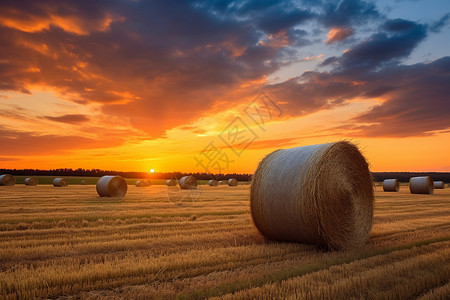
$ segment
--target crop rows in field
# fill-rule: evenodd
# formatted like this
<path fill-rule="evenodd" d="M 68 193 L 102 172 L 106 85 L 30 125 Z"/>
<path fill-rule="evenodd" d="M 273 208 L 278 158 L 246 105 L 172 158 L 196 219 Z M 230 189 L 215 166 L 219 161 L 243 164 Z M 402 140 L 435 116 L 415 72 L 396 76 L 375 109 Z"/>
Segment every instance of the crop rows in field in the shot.
<path fill-rule="evenodd" d="M 213 297 L 236 298 L 357 298 L 444 298 L 450 292 L 450 190 L 436 191 L 436 195 L 412 195 L 407 192 L 393 193 L 377 192 L 374 222 L 370 240 L 364 248 L 345 252 L 327 252 L 310 245 L 266 241 L 253 226 L 249 213 L 248 186 L 230 187 L 203 187 L 196 199 L 183 194 L 175 195 L 184 200 L 177 205 L 168 199 L 167 187 L 130 188 L 126 197 L 105 199 L 94 196 L 95 186 L 77 186 L 60 189 L 43 186 L 31 187 L 3 187 L 0 192 L 0 294 L 2 298 L 115 298 L 159 297 L 164 298 L 196 298 Z"/>

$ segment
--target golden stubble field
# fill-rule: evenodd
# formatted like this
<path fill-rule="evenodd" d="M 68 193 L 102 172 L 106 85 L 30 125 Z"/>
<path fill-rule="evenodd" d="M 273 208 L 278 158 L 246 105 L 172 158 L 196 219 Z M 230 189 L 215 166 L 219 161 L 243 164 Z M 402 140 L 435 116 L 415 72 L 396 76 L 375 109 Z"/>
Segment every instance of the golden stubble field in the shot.
<path fill-rule="evenodd" d="M 0 298 L 12 299 L 47 298 L 69 299 L 74 298 L 108 299 L 121 298 L 198 298 L 217 297 L 245 299 L 249 298 L 364 299 L 448 299 L 450 292 L 450 189 L 436 190 L 434 195 L 411 195 L 407 187 L 402 186 L 400 193 L 385 193 L 377 186 L 374 224 L 370 239 L 364 248 L 346 252 L 327 252 L 310 245 L 266 241 L 252 224 L 249 209 L 249 186 L 230 187 L 226 186 L 212 187 L 202 186 L 196 194 L 160 186 L 141 188 L 130 186 L 125 198 L 101 198 L 96 195 L 95 186 L 70 186 L 66 188 L 47 186 L 28 187 L 17 185 L 13 187 L 0 187 Z"/>

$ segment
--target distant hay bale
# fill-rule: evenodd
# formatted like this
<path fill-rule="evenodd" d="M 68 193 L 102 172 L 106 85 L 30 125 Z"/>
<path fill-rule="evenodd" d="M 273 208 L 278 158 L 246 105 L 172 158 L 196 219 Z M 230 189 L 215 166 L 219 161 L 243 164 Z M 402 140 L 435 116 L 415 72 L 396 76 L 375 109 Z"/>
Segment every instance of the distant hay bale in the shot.
<path fill-rule="evenodd" d="M 136 182 L 136 187 L 146 187 L 151 185 L 151 181 L 149 180 L 139 180 L 137 181 Z"/>
<path fill-rule="evenodd" d="M 231 178 L 227 180 L 227 184 L 230 186 L 237 186 L 238 184 L 238 183 L 237 179 L 233 178 Z"/>
<path fill-rule="evenodd" d="M 127 183 L 123 177 L 119 176 L 113 176 L 107 175 L 102 177 L 97 181 L 96 188 L 98 194 L 102 197 L 124 197 L 127 192 Z"/>
<path fill-rule="evenodd" d="M 398 179 L 385 179 L 383 182 L 383 188 L 384 192 L 398 192 L 400 187 Z"/>
<path fill-rule="evenodd" d="M 374 197 L 373 179 L 366 160 L 355 145 L 346 141 L 341 141 L 334 143 L 314 145 L 275 151 L 268 155 L 259 163 L 251 184 L 250 200 L 251 212 L 254 223 L 258 229 L 267 239 L 298 242 L 314 244 L 331 249 L 353 249 L 361 246 L 368 240 L 371 229 L 373 217 Z"/>
<path fill-rule="evenodd" d="M 83 185 L 87 185 L 88 184 L 86 180 L 81 180 L 80 184 Z"/>
<path fill-rule="evenodd" d="M 197 187 L 197 180 L 194 176 L 190 175 L 189 176 L 185 176 L 180 179 L 179 184 L 180 188 L 183 189 L 196 189 Z"/>
<path fill-rule="evenodd" d="M 166 185 L 169 186 L 176 186 L 177 184 L 176 180 L 172 179 L 168 179 L 167 181 L 166 179 Z"/>
<path fill-rule="evenodd" d="M 36 186 L 38 184 L 38 180 L 35 178 L 33 178 L 29 177 L 25 179 L 24 184 L 28 186 Z"/>
<path fill-rule="evenodd" d="M 68 181 L 67 183 L 66 179 L 62 178 L 55 178 L 53 181 L 53 186 L 56 187 L 64 187 L 68 186 Z"/>
<path fill-rule="evenodd" d="M 224 181 L 223 180 L 219 180 L 221 181 L 218 181 L 218 185 L 224 185 Z"/>
<path fill-rule="evenodd" d="M 218 186 L 218 184 L 219 184 L 217 180 L 209 180 L 209 183 L 208 181 L 209 186 Z"/>
<path fill-rule="evenodd" d="M 14 186 L 16 182 L 14 176 L 13 176 L 9 174 L 2 174 L 4 175 L 0 175 L 0 186 Z"/>
<path fill-rule="evenodd" d="M 410 192 L 413 194 L 433 194 L 434 190 L 434 186 L 433 181 L 430 176 L 423 176 L 421 177 L 414 177 L 410 178 L 409 183 Z"/>
<path fill-rule="evenodd" d="M 445 187 L 445 185 L 443 181 L 434 181 L 434 189 L 444 189 Z"/>

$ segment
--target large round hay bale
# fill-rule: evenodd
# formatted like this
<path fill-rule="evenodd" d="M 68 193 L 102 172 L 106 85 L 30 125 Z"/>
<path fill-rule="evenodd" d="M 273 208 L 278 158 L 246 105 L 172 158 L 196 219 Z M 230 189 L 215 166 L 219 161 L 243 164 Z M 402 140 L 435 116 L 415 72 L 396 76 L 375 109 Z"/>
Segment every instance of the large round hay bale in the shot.
<path fill-rule="evenodd" d="M 237 179 L 233 178 L 231 178 L 227 180 L 227 184 L 230 186 L 237 186 L 238 184 L 238 183 Z"/>
<path fill-rule="evenodd" d="M 97 183 L 96 186 L 97 193 L 102 197 L 124 197 L 127 192 L 127 184 L 125 180 L 125 179 L 120 176 L 115 176 L 107 175 L 100 178 Z"/>
<path fill-rule="evenodd" d="M 53 186 L 56 187 L 64 187 L 68 186 L 68 181 L 67 183 L 66 179 L 62 178 L 55 178 L 53 181 Z"/>
<path fill-rule="evenodd" d="M 180 188 L 183 189 L 196 189 L 197 187 L 197 180 L 194 176 L 190 175 L 189 176 L 185 176 L 180 179 L 179 184 Z"/>
<path fill-rule="evenodd" d="M 81 180 L 80 184 L 83 185 L 87 185 L 88 184 L 86 180 Z"/>
<path fill-rule="evenodd" d="M 167 180 L 166 181 L 166 186 L 176 186 L 177 184 L 176 180 L 174 179 L 169 179 Z"/>
<path fill-rule="evenodd" d="M 38 179 L 30 177 L 29 177 L 25 179 L 24 184 L 28 186 L 36 186 L 38 183 Z"/>
<path fill-rule="evenodd" d="M 433 194 L 434 190 L 434 186 L 433 181 L 430 176 L 422 176 L 420 177 L 414 177 L 410 178 L 409 183 L 410 192 L 413 194 Z"/>
<path fill-rule="evenodd" d="M 385 179 L 383 182 L 383 188 L 384 192 L 398 192 L 400 187 L 398 179 Z"/>
<path fill-rule="evenodd" d="M 442 181 L 434 181 L 434 189 L 444 189 L 445 187 L 445 183 Z"/>
<path fill-rule="evenodd" d="M 14 176 L 13 176 L 9 174 L 2 174 L 4 175 L 0 175 L 0 186 L 14 186 L 16 182 Z"/>
<path fill-rule="evenodd" d="M 219 184 L 217 180 L 209 180 L 208 182 L 209 186 L 218 186 L 218 184 Z"/>
<path fill-rule="evenodd" d="M 135 187 L 146 187 L 151 185 L 151 184 L 150 180 L 137 180 L 135 185 L 137 186 Z"/>
<path fill-rule="evenodd" d="M 346 141 L 342 141 L 334 143 L 314 145 L 275 151 L 268 155 L 260 162 L 252 180 L 250 196 L 251 214 L 254 222 L 259 231 L 268 239 L 284 241 L 289 241 L 314 244 L 331 249 L 349 249 L 362 246 L 368 240 L 372 224 L 374 200 L 373 180 L 366 160 L 355 145 Z"/>

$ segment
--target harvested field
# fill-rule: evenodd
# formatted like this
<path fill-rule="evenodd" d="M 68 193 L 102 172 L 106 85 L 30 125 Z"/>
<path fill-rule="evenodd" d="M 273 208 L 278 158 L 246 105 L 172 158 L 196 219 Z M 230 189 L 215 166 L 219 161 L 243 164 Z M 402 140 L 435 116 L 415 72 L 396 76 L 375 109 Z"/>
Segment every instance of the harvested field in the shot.
<path fill-rule="evenodd" d="M 327 252 L 310 245 L 266 241 L 252 224 L 249 206 L 249 186 L 227 187 L 200 186 L 197 190 L 181 190 L 177 187 L 153 186 L 145 189 L 129 186 L 125 198 L 99 198 L 94 185 L 82 186 L 70 186 L 62 190 L 43 185 L 32 187 L 17 185 L 13 187 L 0 187 L 0 298 L 91 298 L 100 299 L 149 297 L 164 298 L 194 298 L 217 297 L 245 299 L 249 298 L 370 299 L 403 299 L 407 298 L 444 299 L 450 295 L 450 189 L 436 190 L 434 195 L 410 194 L 408 188 L 401 188 L 398 193 L 383 193 L 381 186 L 376 188 L 373 228 L 368 243 L 361 249 L 342 252 Z"/>

